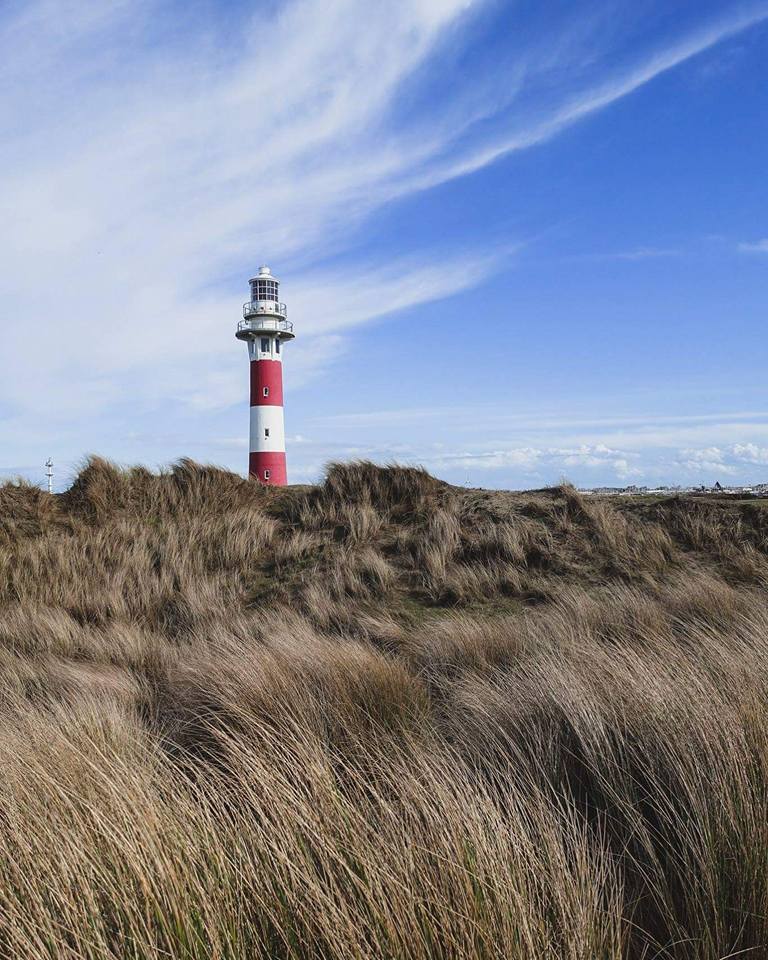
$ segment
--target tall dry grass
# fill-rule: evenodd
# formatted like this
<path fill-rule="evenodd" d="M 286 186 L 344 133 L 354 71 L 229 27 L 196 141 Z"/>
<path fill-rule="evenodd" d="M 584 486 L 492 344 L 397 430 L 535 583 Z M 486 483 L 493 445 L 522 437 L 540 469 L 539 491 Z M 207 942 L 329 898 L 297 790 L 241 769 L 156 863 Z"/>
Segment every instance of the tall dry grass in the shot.
<path fill-rule="evenodd" d="M 653 504 L 585 500 L 569 486 L 525 494 L 457 490 L 420 471 L 361 463 L 332 465 L 317 488 L 273 490 L 185 461 L 162 475 L 91 460 L 66 494 L 54 498 L 19 483 L 0 486 L 0 956 L 11 958 L 226 958 L 590 960 L 689 960 L 768 955 L 768 619 L 764 593 L 768 520 L 761 508 L 682 500 Z"/>

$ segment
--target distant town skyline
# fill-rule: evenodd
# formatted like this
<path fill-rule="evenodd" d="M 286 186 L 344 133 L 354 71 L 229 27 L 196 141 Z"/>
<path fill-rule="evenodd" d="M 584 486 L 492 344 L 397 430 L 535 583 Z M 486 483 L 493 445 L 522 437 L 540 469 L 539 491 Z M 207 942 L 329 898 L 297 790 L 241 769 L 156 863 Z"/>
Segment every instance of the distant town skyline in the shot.
<path fill-rule="evenodd" d="M 421 464 L 448 481 L 486 487 L 538 487 L 566 477 L 579 486 L 758 484 L 768 480 L 768 387 L 766 383 L 768 292 L 768 0 L 587 0 L 542 5 L 531 0 L 397 0 L 379 5 L 352 0 L 206 0 L 186 6 L 175 0 L 12 0 L 0 10 L 1 117 L 0 200 L 5 228 L 0 237 L 0 478 L 21 474 L 44 484 L 46 458 L 54 457 L 57 487 L 65 485 L 87 453 L 155 466 L 186 456 L 243 471 L 248 448 L 248 389 L 241 346 L 231 336 L 255 270 L 266 261 L 278 276 L 298 336 L 285 371 L 287 450 L 290 482 L 314 481 L 327 460 L 358 458 Z"/>

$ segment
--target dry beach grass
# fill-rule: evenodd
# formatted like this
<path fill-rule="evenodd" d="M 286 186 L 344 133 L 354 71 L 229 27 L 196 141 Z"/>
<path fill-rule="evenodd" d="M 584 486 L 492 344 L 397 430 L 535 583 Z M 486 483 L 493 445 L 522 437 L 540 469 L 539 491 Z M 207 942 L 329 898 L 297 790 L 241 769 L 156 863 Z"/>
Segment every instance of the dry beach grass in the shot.
<path fill-rule="evenodd" d="M 265 489 L 222 471 L 185 462 L 158 476 L 140 468 L 123 471 L 94 458 L 66 494 L 53 498 L 23 483 L 0 486 L 0 956 L 12 958 L 222 958 L 604 960 L 768 956 L 768 516 L 760 506 L 677 499 L 659 502 L 587 500 L 570 487 L 520 494 L 452 489 L 419 470 L 334 464 L 318 488 Z"/>

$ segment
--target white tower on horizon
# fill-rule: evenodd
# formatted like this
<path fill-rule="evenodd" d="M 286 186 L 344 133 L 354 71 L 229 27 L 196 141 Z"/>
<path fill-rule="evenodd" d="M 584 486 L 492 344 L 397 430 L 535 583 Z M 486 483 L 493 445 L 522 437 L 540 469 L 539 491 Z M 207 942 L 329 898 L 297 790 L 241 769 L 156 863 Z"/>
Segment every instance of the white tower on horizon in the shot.
<path fill-rule="evenodd" d="M 282 363 L 282 344 L 294 338 L 293 325 L 287 318 L 287 308 L 279 299 L 279 280 L 272 275 L 269 267 L 261 266 L 256 277 L 250 280 L 251 299 L 243 306 L 243 319 L 238 323 L 236 337 L 247 342 L 250 362 L 250 435 L 249 474 L 264 484 L 284 486 L 287 482 L 283 404 Z"/>

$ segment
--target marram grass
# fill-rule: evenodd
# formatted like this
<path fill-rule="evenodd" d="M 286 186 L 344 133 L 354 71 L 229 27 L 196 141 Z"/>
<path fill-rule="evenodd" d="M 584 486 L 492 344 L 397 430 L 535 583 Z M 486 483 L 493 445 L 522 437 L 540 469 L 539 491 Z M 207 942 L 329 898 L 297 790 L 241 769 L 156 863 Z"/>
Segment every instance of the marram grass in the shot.
<path fill-rule="evenodd" d="M 465 960 L 689 960 L 768 956 L 768 518 L 761 506 L 686 500 L 613 502 L 585 499 L 569 486 L 525 494 L 456 490 L 415 469 L 332 464 L 321 487 L 270 490 L 186 461 L 160 476 L 139 468 L 123 471 L 94 458 L 66 494 L 54 498 L 22 483 L 0 486 L 0 957 L 27 960 L 165 959 Z"/>

